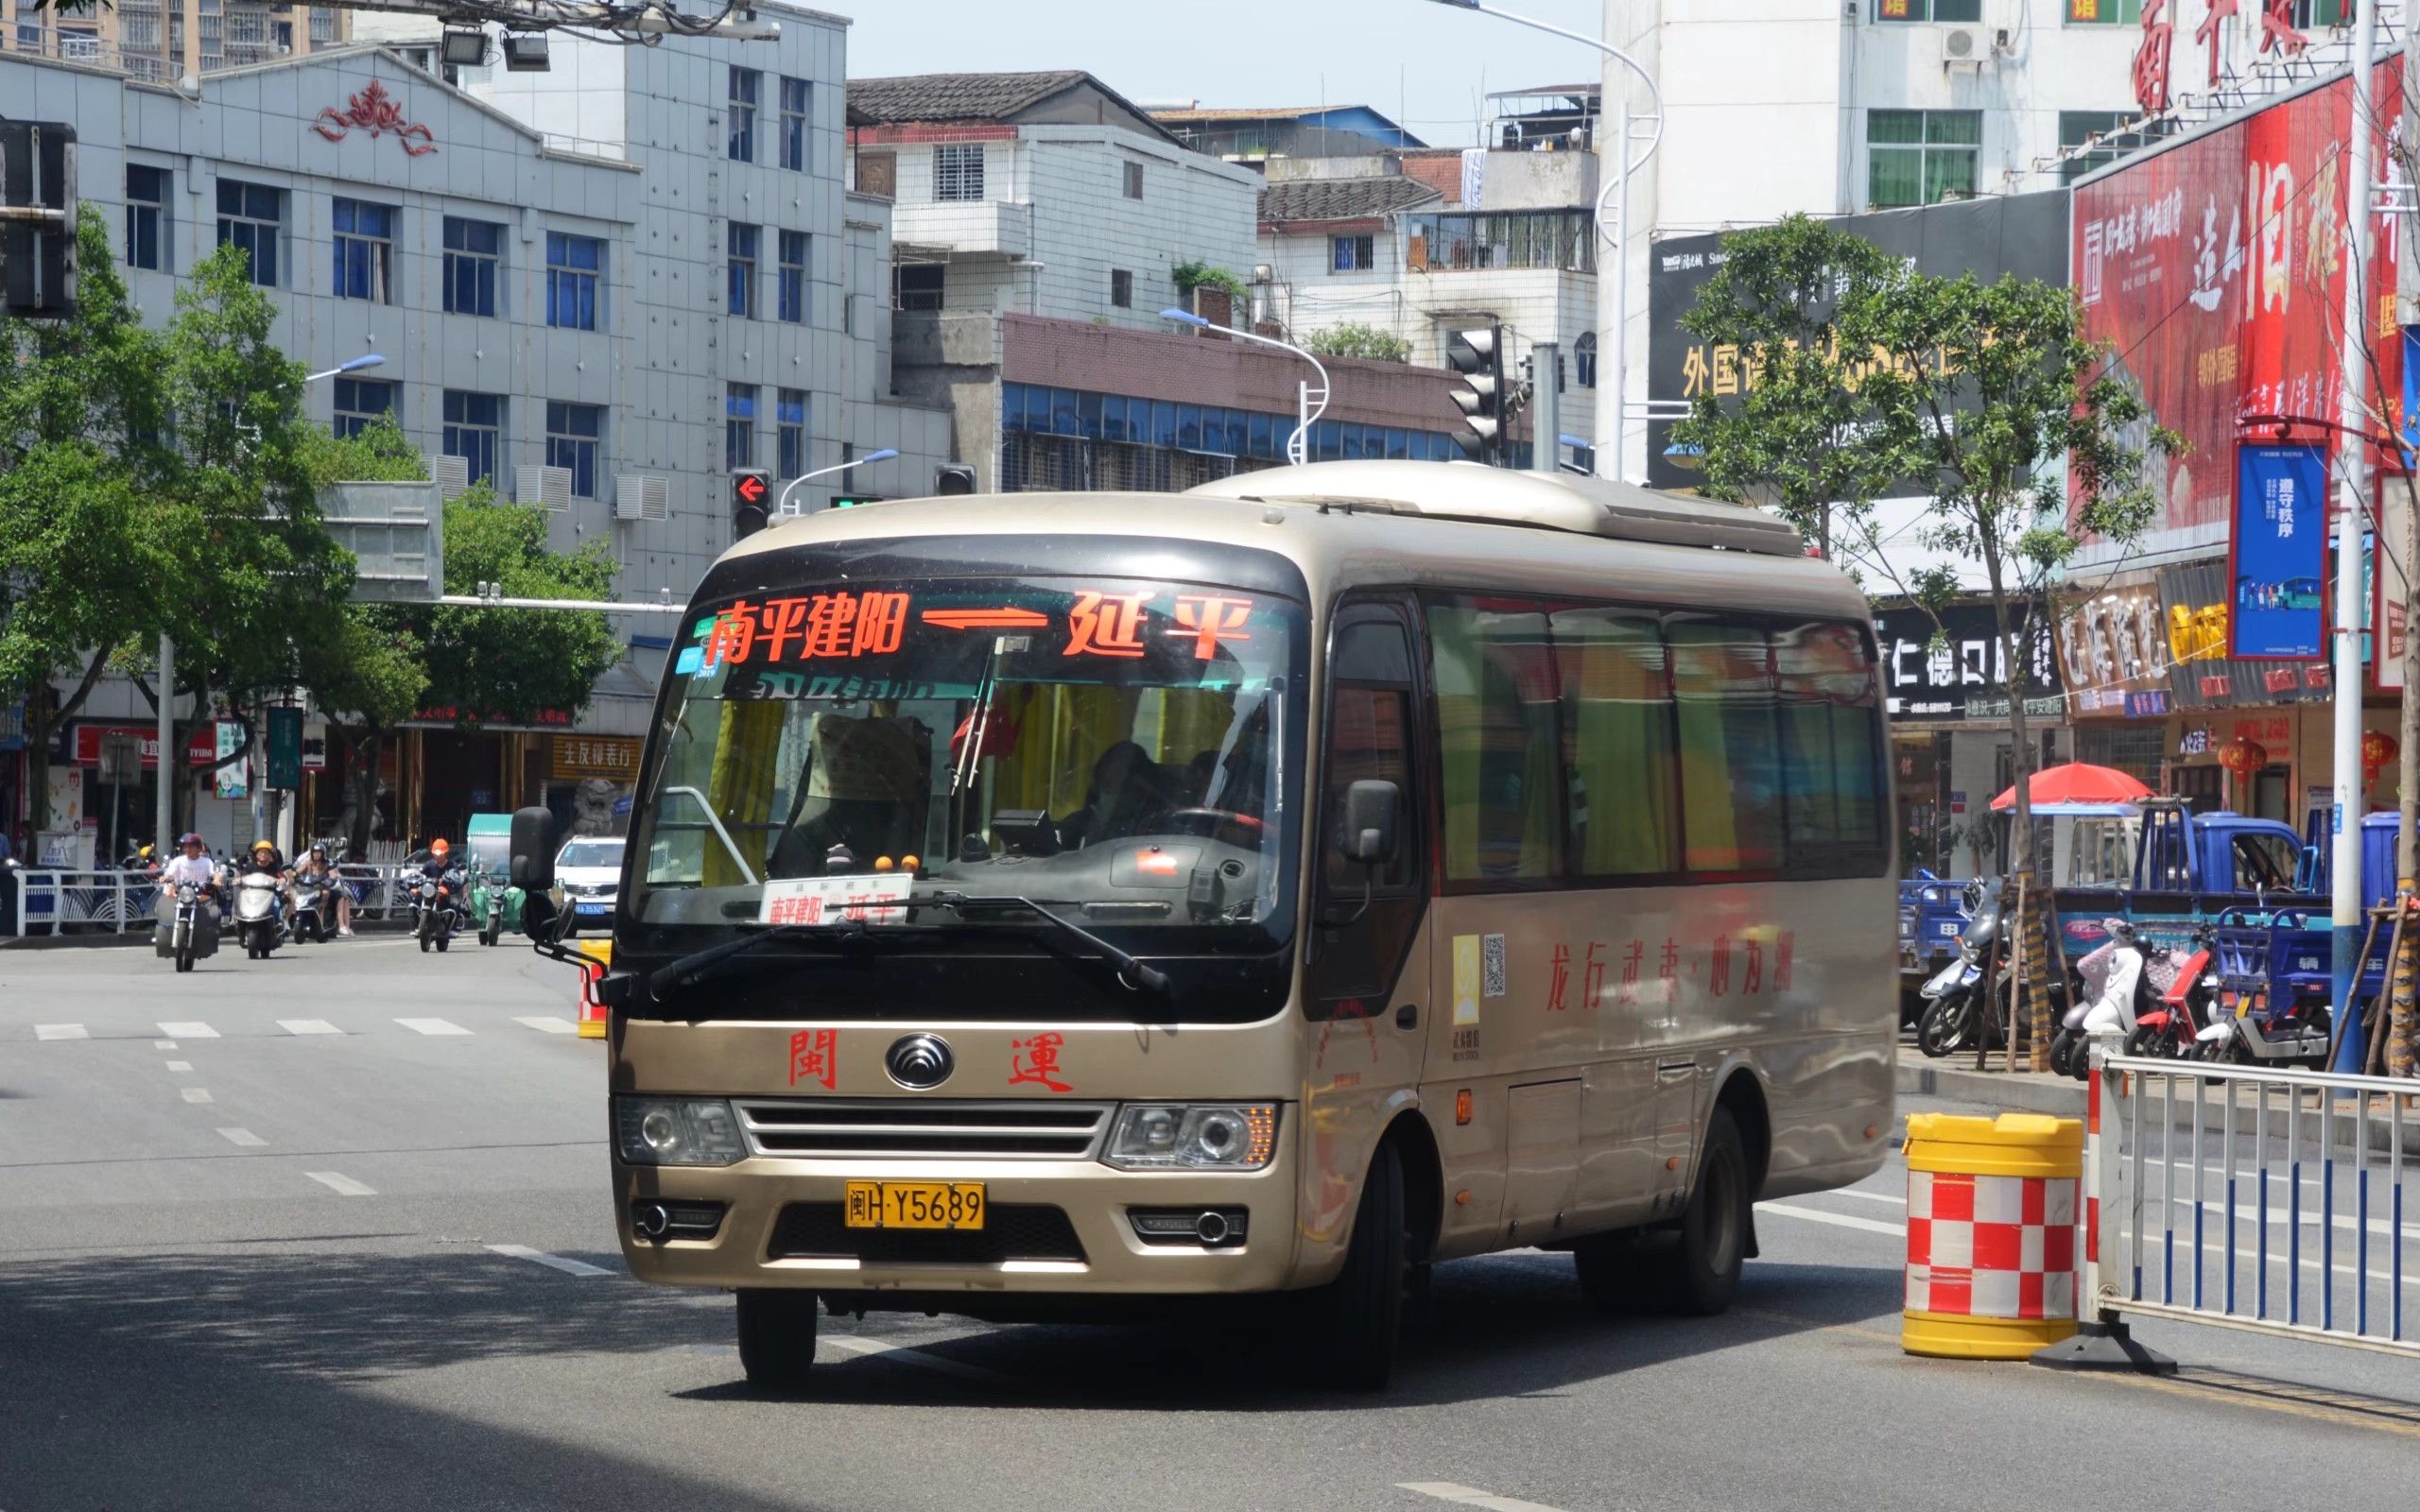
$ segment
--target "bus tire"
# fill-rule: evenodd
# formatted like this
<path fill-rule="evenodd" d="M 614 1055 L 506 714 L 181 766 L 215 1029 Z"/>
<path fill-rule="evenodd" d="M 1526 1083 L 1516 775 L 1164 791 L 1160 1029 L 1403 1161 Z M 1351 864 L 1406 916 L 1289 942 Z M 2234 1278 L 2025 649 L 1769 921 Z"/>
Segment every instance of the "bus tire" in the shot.
<path fill-rule="evenodd" d="M 737 1344 L 748 1385 L 759 1392 L 781 1395 L 803 1388 L 811 1371 L 816 1349 L 819 1297 L 815 1293 L 783 1289 L 740 1289 L 736 1294 Z"/>
<path fill-rule="evenodd" d="M 1399 1353 L 1405 1299 L 1410 1280 L 1409 1245 L 1401 1158 L 1391 1141 L 1379 1144 L 1357 1208 L 1343 1271 L 1326 1290 L 1324 1328 L 1321 1329 L 1324 1371 L 1334 1384 L 1351 1391 L 1376 1392 L 1388 1386 Z"/>
<path fill-rule="evenodd" d="M 1710 1316 L 1726 1311 L 1736 1297 L 1749 1243 L 1753 1217 L 1750 1166 L 1745 1145 L 1730 1109 L 1718 1106 L 1711 1114 L 1692 1195 L 1678 1223 L 1677 1243 L 1664 1255 L 1664 1289 L 1669 1309 L 1683 1315 Z"/>

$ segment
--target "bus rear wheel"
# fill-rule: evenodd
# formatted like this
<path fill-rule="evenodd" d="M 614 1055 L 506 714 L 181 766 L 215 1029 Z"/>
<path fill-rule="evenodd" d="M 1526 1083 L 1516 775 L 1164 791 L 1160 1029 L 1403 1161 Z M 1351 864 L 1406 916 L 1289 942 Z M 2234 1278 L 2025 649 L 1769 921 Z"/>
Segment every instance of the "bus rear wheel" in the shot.
<path fill-rule="evenodd" d="M 1653 1307 L 1684 1315 L 1707 1316 L 1723 1313 L 1737 1297 L 1753 1219 L 1746 1148 L 1730 1110 L 1718 1107 L 1710 1119 L 1695 1189 L 1680 1219 L 1671 1230 L 1633 1230 L 1592 1236 L 1574 1245 L 1579 1284 L 1591 1300 L 1608 1313 L 1624 1314 Z"/>
<path fill-rule="evenodd" d="M 817 1293 L 773 1289 L 741 1289 L 736 1294 L 737 1342 L 743 1369 L 751 1388 L 774 1395 L 794 1392 L 804 1386 L 813 1364 L 817 1338 Z"/>
<path fill-rule="evenodd" d="M 1357 1206 L 1343 1271 L 1326 1289 L 1324 1327 L 1321 1330 L 1324 1372 L 1334 1384 L 1351 1391 L 1374 1392 L 1386 1389 L 1398 1358 L 1405 1301 L 1412 1281 L 1402 1161 L 1392 1143 L 1385 1143 L 1376 1151 Z"/>

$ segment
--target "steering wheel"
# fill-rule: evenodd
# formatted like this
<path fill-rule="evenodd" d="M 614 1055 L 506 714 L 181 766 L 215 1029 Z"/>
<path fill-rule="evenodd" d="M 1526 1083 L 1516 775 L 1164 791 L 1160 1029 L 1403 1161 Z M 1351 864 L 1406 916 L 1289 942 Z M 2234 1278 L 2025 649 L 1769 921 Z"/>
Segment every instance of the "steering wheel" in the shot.
<path fill-rule="evenodd" d="M 1215 838 L 1221 828 L 1231 824 L 1248 832 L 1255 837 L 1267 828 L 1264 821 L 1253 816 L 1210 806 L 1187 806 L 1164 811 L 1146 819 L 1137 828 L 1137 834 L 1170 833 L 1196 834 L 1204 838 Z"/>

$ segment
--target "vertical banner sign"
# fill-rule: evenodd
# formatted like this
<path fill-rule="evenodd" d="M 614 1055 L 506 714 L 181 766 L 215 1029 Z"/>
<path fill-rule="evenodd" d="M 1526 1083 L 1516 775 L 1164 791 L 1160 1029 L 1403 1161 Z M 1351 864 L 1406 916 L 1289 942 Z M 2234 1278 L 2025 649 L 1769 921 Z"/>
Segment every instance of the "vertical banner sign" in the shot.
<path fill-rule="evenodd" d="M 221 764 L 214 771 L 214 794 L 219 799 L 242 799 L 250 797 L 250 757 L 228 761 L 244 744 L 245 727 L 238 721 L 221 720 L 216 722 L 216 752 Z"/>
<path fill-rule="evenodd" d="M 298 708 L 271 708 L 267 713 L 267 784 L 273 789 L 292 790 L 300 787 L 302 765 L 302 711 Z"/>
<path fill-rule="evenodd" d="M 2229 571 L 2233 655 L 2243 660 L 2319 660 L 2325 654 L 2326 463 L 2323 446 L 2315 445 L 2243 445 L 2238 450 L 2238 477 Z"/>
<path fill-rule="evenodd" d="M 2375 681 L 2379 690 L 2392 692 L 2403 689 L 2408 576 L 2414 565 L 2406 559 L 2411 504 L 2411 480 L 2391 477 L 2379 480 L 2377 547 L 2372 556 L 2379 564 L 2372 575 L 2375 598 L 2371 621 L 2381 632 L 2376 637 Z"/>

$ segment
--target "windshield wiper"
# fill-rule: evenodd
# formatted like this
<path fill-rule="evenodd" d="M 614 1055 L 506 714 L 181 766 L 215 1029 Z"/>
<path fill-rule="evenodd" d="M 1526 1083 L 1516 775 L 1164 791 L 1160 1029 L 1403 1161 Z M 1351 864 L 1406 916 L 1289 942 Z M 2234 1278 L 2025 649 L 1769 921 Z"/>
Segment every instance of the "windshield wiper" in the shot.
<path fill-rule="evenodd" d="M 1029 911 L 1066 936 L 1082 944 L 1114 969 L 1119 982 L 1131 990 L 1148 989 L 1166 996 L 1170 989 L 1170 980 L 1167 974 L 1065 917 L 1027 897 L 1016 895 L 977 896 L 955 892 L 938 892 L 923 902 L 957 909 L 962 918 L 969 907 L 1019 907 Z"/>
<path fill-rule="evenodd" d="M 815 937 L 853 940 L 862 938 L 869 929 L 864 921 L 852 919 L 827 924 L 785 924 L 714 945 L 682 956 L 649 975 L 648 995 L 659 1004 L 666 1001 L 668 992 L 687 988 L 715 973 L 725 962 L 779 941 Z"/>

